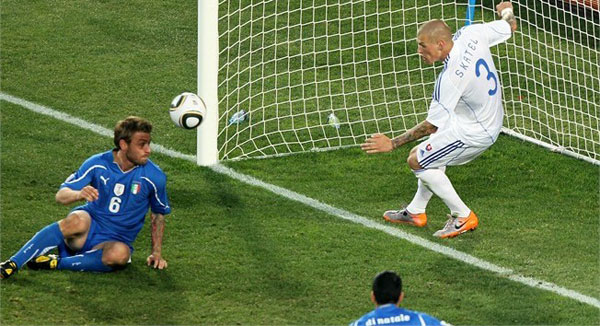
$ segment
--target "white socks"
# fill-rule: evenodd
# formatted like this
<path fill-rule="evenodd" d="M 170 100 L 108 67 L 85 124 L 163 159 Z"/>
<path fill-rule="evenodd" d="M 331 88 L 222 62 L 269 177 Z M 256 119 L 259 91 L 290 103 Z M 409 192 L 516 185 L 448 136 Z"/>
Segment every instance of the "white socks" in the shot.
<path fill-rule="evenodd" d="M 433 192 L 426 187 L 421 179 L 417 178 L 418 180 L 418 187 L 414 197 L 410 204 L 406 208 L 410 213 L 417 214 L 425 213 L 427 205 L 433 194 Z"/>
<path fill-rule="evenodd" d="M 432 192 L 442 199 L 453 215 L 461 217 L 465 217 L 469 215 L 471 211 L 457 194 L 445 172 L 445 167 L 440 168 L 419 170 L 417 171 L 413 171 L 419 180 L 417 191 L 413 200 L 407 207 L 408 211 L 415 214 L 424 213 L 427 205 L 432 195 Z"/>

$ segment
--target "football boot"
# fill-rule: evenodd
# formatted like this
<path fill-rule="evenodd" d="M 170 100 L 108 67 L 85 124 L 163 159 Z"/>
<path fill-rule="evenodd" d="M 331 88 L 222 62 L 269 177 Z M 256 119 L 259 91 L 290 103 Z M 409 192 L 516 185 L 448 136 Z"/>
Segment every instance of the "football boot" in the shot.
<path fill-rule="evenodd" d="M 455 237 L 463 233 L 468 231 L 472 231 L 476 229 L 478 225 L 478 219 L 474 212 L 471 211 L 467 217 L 457 217 L 448 215 L 448 219 L 443 229 L 436 231 L 433 235 L 440 238 L 450 238 Z"/>
<path fill-rule="evenodd" d="M 12 260 L 8 260 L 1 263 L 0 264 L 0 279 L 6 279 L 18 272 L 18 267 L 16 263 Z"/>
<path fill-rule="evenodd" d="M 59 256 L 51 254 L 49 255 L 41 255 L 33 259 L 27 263 L 27 268 L 34 270 L 54 270 L 58 267 Z"/>
<path fill-rule="evenodd" d="M 427 218 L 425 213 L 415 214 L 410 213 L 406 208 L 399 210 L 388 210 L 383 214 L 383 218 L 387 221 L 394 223 L 401 223 L 410 224 L 419 227 L 424 227 L 427 223 Z"/>

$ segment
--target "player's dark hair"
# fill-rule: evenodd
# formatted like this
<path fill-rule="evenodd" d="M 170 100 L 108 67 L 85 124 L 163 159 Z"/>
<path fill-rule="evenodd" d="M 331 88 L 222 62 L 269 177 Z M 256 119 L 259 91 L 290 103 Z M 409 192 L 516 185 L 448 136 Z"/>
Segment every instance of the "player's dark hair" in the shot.
<path fill-rule="evenodd" d="M 375 298 L 377 304 L 382 305 L 390 303 L 397 304 L 402 292 L 402 281 L 399 275 L 392 271 L 383 271 L 377 275 L 374 279 L 372 288 Z"/>
<path fill-rule="evenodd" d="M 114 142 L 116 151 L 121 149 L 119 143 L 121 139 L 125 140 L 129 144 L 131 141 L 132 137 L 135 132 L 142 132 L 150 134 L 152 130 L 152 124 L 148 120 L 138 117 L 134 116 L 130 116 L 118 122 L 117 123 L 114 129 Z"/>

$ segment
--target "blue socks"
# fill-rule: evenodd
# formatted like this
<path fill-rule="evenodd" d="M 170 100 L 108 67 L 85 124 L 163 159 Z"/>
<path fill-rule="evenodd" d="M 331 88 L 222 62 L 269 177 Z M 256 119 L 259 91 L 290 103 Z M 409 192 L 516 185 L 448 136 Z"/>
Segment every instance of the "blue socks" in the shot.
<path fill-rule="evenodd" d="M 18 251 L 9 259 L 15 262 L 18 266 L 19 269 L 26 263 L 33 258 L 43 254 L 56 247 L 65 241 L 57 222 L 56 222 L 47 226 L 38 232 Z"/>
<path fill-rule="evenodd" d="M 96 250 L 91 250 L 84 253 L 72 256 L 66 257 L 61 257 L 58 263 L 57 269 L 60 270 L 84 271 L 101 272 L 108 272 L 113 270 L 111 267 L 107 266 L 102 263 L 102 259 L 103 249 L 94 249 Z"/>
<path fill-rule="evenodd" d="M 84 253 L 72 256 L 64 256 L 67 252 L 63 236 L 57 221 L 42 229 L 38 232 L 18 251 L 9 259 L 16 263 L 19 269 L 30 260 L 38 256 L 42 255 L 59 246 L 61 256 L 57 268 L 66 270 L 81 271 L 108 272 L 114 269 L 102 263 L 102 256 L 103 250 L 91 250 Z"/>

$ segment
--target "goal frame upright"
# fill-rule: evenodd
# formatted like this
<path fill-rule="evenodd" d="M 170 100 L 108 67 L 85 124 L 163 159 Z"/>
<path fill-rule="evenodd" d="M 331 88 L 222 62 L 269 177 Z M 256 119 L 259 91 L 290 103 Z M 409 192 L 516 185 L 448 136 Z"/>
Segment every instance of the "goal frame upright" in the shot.
<path fill-rule="evenodd" d="M 219 63 L 218 18 L 218 0 L 198 0 L 198 26 L 197 77 L 197 94 L 205 103 L 207 111 L 202 123 L 197 129 L 197 164 L 203 166 L 210 166 L 218 163 L 218 149 L 217 145 L 218 133 L 218 75 Z"/>

